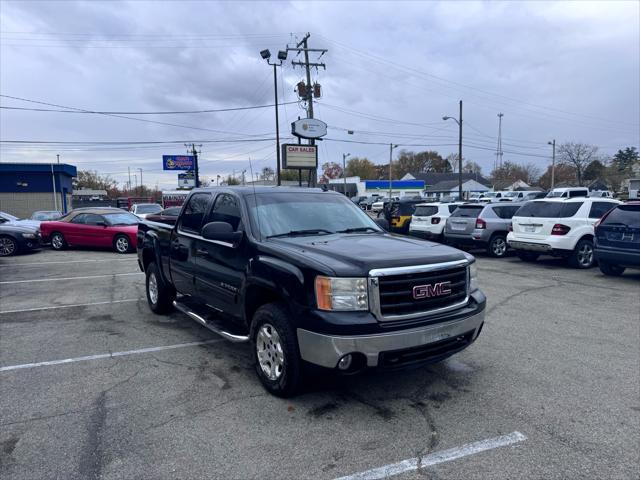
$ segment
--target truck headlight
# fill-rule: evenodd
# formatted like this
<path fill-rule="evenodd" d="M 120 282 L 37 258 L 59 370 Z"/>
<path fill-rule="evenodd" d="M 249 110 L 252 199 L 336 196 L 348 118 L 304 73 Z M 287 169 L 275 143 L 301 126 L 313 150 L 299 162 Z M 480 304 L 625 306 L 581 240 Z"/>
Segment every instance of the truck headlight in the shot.
<path fill-rule="evenodd" d="M 21 234 L 23 238 L 31 239 L 35 239 L 37 238 L 37 234 L 35 233 L 23 233 Z"/>
<path fill-rule="evenodd" d="M 317 276 L 315 282 L 315 289 L 317 305 L 320 310 L 335 311 L 359 311 L 368 309 L 368 301 L 367 278 L 344 278 Z"/>
<path fill-rule="evenodd" d="M 469 265 L 469 274 L 470 280 L 469 291 L 472 292 L 478 289 L 479 288 L 478 277 L 477 266 L 476 262 L 474 262 Z"/>

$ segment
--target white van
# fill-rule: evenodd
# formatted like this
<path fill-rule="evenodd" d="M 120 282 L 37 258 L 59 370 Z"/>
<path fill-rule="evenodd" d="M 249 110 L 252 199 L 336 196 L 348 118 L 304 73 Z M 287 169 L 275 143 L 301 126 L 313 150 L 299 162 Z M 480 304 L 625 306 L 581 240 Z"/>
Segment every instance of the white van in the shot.
<path fill-rule="evenodd" d="M 566 198 L 585 197 L 589 197 L 589 189 L 586 187 L 567 187 L 563 188 L 555 188 L 548 193 L 546 197 L 549 198 Z"/>

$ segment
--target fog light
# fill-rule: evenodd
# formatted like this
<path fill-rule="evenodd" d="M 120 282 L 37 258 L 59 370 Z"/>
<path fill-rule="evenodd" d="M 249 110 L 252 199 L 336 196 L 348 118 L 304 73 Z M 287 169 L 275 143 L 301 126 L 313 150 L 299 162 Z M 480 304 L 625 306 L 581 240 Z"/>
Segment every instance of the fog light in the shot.
<path fill-rule="evenodd" d="M 353 358 L 351 354 L 347 354 L 340 359 L 338 363 L 338 369 L 343 371 L 349 369 L 352 363 Z"/>

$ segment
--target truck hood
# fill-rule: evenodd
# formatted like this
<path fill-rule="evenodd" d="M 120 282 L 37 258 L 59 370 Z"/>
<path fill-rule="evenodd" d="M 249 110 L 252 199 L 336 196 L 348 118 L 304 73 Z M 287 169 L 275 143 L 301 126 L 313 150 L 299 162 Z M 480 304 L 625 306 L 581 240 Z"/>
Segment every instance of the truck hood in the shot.
<path fill-rule="evenodd" d="M 338 276 L 367 276 L 370 269 L 417 265 L 422 265 L 469 259 L 473 257 L 459 250 L 433 242 L 390 234 L 334 234 L 323 236 L 311 236 L 273 239 L 268 240 L 269 246 L 284 250 L 287 255 L 301 256 L 305 260 L 324 265 L 332 270 Z"/>

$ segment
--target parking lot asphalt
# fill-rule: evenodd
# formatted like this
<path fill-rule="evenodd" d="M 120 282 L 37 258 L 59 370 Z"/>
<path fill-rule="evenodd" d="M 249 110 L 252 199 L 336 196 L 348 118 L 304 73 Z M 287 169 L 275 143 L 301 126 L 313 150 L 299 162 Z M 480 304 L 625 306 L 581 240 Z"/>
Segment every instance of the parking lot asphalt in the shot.
<path fill-rule="evenodd" d="M 481 336 L 471 347 L 441 364 L 392 373 L 371 372 L 359 376 L 318 378 L 304 394 L 292 399 L 277 399 L 264 391 L 253 372 L 247 346 L 227 343 L 178 312 L 164 317 L 151 314 L 144 297 L 144 276 L 138 272 L 135 254 L 125 256 L 103 251 L 47 251 L 0 260 L 0 477 L 4 479 L 59 478 L 69 479 L 120 478 L 330 479 L 365 472 L 361 478 L 378 478 L 370 470 L 417 458 L 420 468 L 408 469 L 392 478 L 456 479 L 461 478 L 638 478 L 640 474 L 640 273 L 631 271 L 620 278 L 604 277 L 597 268 L 584 272 L 567 268 L 561 260 L 547 258 L 530 265 L 512 257 L 498 260 L 478 256 L 480 283 L 488 298 L 487 319 Z M 432 454 L 452 449 L 469 453 L 468 444 L 518 432 L 518 442 L 451 459 Z"/>

